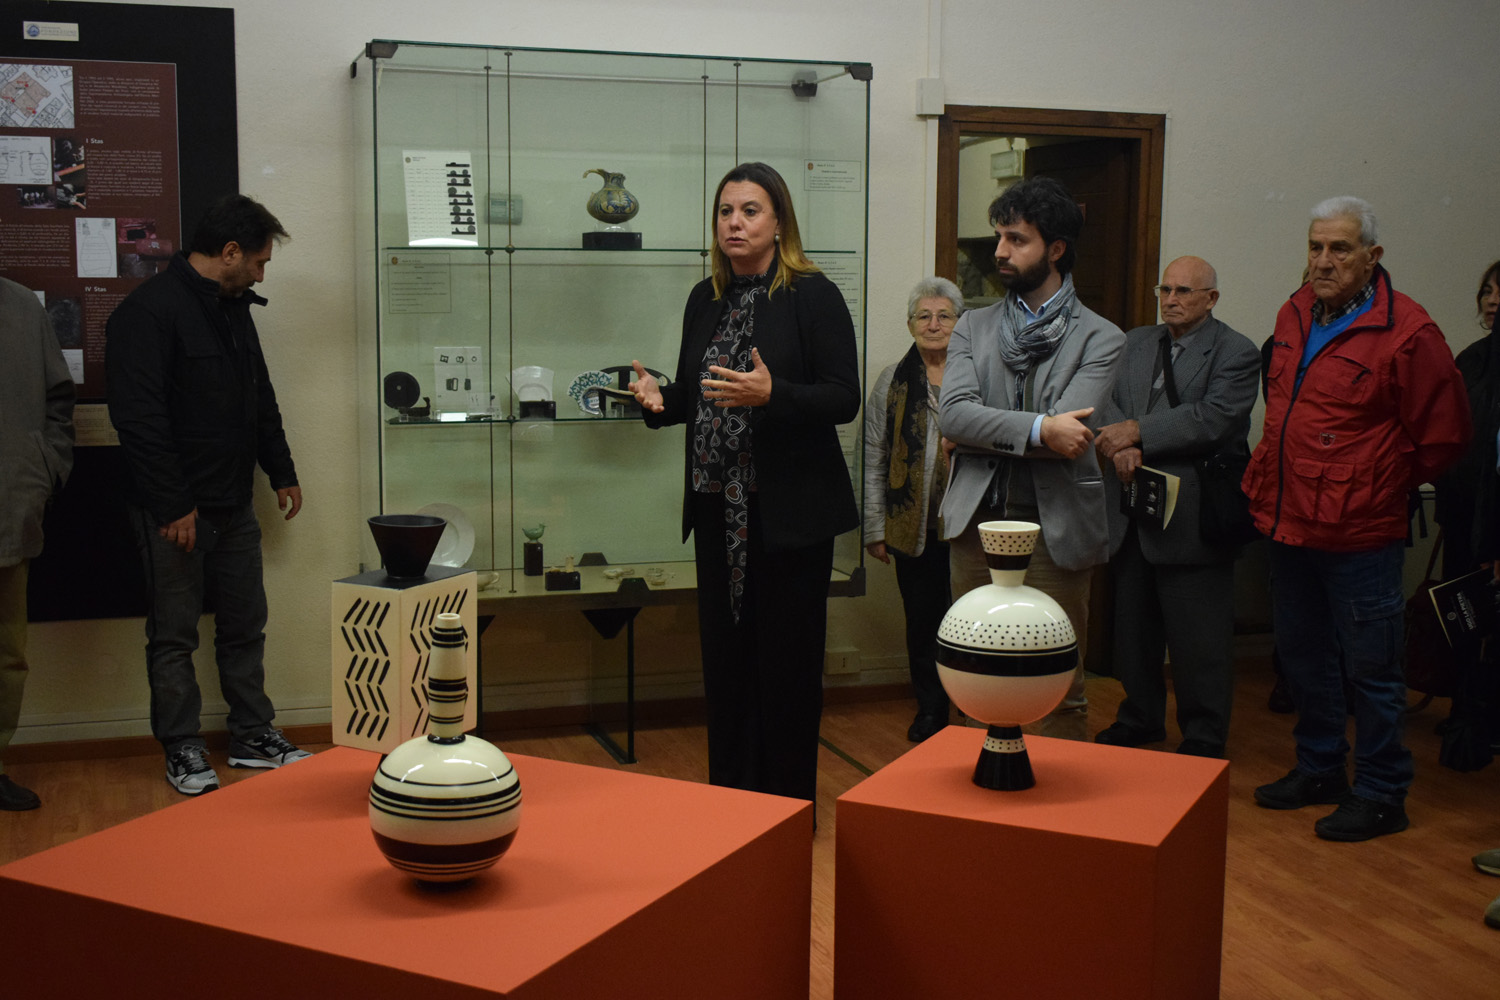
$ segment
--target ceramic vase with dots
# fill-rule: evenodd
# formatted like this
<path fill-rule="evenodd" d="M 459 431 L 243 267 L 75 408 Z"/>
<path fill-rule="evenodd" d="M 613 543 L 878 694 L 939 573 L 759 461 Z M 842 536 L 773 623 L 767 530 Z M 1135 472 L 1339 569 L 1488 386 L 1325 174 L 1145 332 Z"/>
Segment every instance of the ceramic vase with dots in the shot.
<path fill-rule="evenodd" d="M 468 688 L 464 653 L 466 638 L 459 614 L 441 613 L 431 630 L 428 687 L 429 734 L 402 743 L 380 762 L 369 791 L 369 818 L 376 843 L 391 865 L 425 883 L 464 882 L 493 865 L 512 845 L 521 818 L 521 788 L 514 767 L 502 751 L 483 739 L 463 734 L 463 724 Z"/>
<path fill-rule="evenodd" d="M 1036 523 L 1013 521 L 982 522 L 978 527 L 992 582 L 969 592 L 953 604 L 939 628 L 937 656 L 939 678 L 954 704 L 969 717 L 988 724 L 988 731 L 972 780 L 983 788 L 1016 791 L 1034 786 L 1035 781 L 1020 727 L 1044 717 L 1055 708 L 1069 689 L 1078 660 L 1077 640 L 1071 622 L 1055 600 L 1023 582 L 1040 528 Z"/>

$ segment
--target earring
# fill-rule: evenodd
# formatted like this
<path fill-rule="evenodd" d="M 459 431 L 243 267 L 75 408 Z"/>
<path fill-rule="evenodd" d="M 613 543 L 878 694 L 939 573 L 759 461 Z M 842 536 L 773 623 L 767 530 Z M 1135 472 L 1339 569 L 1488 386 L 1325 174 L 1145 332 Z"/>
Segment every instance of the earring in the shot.
<path fill-rule="evenodd" d="M 779 244 L 780 240 L 779 232 L 774 234 L 773 238 L 773 242 Z"/>

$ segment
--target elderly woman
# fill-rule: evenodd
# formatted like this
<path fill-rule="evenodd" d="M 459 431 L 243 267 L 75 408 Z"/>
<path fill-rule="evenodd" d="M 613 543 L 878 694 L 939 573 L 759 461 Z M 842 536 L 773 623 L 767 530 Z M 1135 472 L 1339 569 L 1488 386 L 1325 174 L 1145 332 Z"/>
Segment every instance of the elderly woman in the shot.
<path fill-rule="evenodd" d="M 937 630 L 951 602 L 949 580 L 948 544 L 939 537 L 937 519 L 947 476 L 947 461 L 939 442 L 938 399 L 950 336 L 965 301 L 954 283 L 938 276 L 920 280 L 908 296 L 907 326 L 914 342 L 899 362 L 885 368 L 873 384 L 865 409 L 864 530 L 867 551 L 873 558 L 890 564 L 893 557 L 904 611 L 910 674 L 918 711 L 906 735 L 913 742 L 921 742 L 948 724 L 949 701 L 936 673 L 935 646 Z"/>
<path fill-rule="evenodd" d="M 822 666 L 834 537 L 858 525 L 858 509 L 835 427 L 854 418 L 860 405 L 854 326 L 841 293 L 804 254 L 789 191 L 780 174 L 764 163 L 744 163 L 729 172 L 716 190 L 712 275 L 694 287 L 687 300 L 675 380 L 664 388 L 636 361 L 633 388 L 648 427 L 686 424 L 683 533 L 694 537 L 700 636 L 707 707 L 711 783 L 813 800 L 816 789 L 817 741 L 822 702 Z"/>

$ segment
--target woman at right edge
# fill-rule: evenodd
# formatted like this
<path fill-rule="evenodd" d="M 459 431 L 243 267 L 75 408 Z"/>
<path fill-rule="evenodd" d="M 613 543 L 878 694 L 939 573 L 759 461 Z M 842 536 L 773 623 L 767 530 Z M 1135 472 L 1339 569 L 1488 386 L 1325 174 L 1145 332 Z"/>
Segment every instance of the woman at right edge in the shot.
<path fill-rule="evenodd" d="M 715 193 L 712 275 L 692 288 L 684 312 L 682 342 L 674 381 L 663 388 L 636 360 L 633 389 L 648 427 L 686 423 L 683 537 L 694 536 L 700 639 L 708 720 L 710 783 L 812 800 L 815 796 L 827 604 L 835 536 L 858 526 L 859 515 L 836 427 L 854 419 L 861 403 L 854 323 L 838 289 L 804 254 L 789 191 L 780 174 L 764 163 L 744 163 L 727 173 Z"/>
<path fill-rule="evenodd" d="M 1497 460 L 1500 432 L 1500 331 L 1495 328 L 1500 308 L 1500 261 L 1495 261 L 1482 275 L 1475 301 L 1481 326 L 1490 332 L 1458 353 L 1455 362 L 1468 390 L 1474 433 L 1465 456 L 1437 481 L 1437 518 L 1443 529 L 1443 578 L 1451 579 L 1489 563 L 1500 582 L 1500 464 Z M 1491 745 L 1500 740 L 1500 697 L 1495 676 L 1493 651 L 1484 662 L 1476 650 L 1466 657 L 1464 674 L 1445 725 L 1456 732 L 1445 735 L 1440 761 L 1465 771 L 1487 759 L 1489 747 L 1469 748 L 1469 754 L 1478 749 L 1477 759 L 1444 760 L 1453 743 L 1461 744 L 1463 729 L 1477 729 L 1479 740 Z M 1481 851 L 1472 858 L 1473 867 L 1486 874 L 1500 877 L 1500 847 Z M 1488 927 L 1500 930 L 1500 895 L 1486 907 L 1482 918 Z M 1500 640 L 1492 636 L 1488 641 L 1491 651 Z"/>

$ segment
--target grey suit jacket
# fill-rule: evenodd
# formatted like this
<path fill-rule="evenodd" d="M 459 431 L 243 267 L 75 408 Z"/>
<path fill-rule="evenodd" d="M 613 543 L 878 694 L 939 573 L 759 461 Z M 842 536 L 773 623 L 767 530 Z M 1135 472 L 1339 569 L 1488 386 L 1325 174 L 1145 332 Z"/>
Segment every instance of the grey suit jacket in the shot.
<path fill-rule="evenodd" d="M 1248 451 L 1247 439 L 1251 411 L 1259 388 L 1260 352 L 1248 338 L 1209 315 L 1173 367 L 1181 405 L 1173 408 L 1164 392 L 1153 407 L 1149 402 L 1162 338 L 1171 336 L 1163 324 L 1130 330 L 1114 387 L 1100 425 L 1128 419 L 1138 420 L 1144 464 L 1182 477 L 1181 489 L 1171 523 L 1166 529 L 1143 524 L 1138 531 L 1142 554 L 1154 564 L 1205 564 L 1234 558 L 1235 549 L 1207 545 L 1199 536 L 1200 481 L 1194 461 L 1228 449 Z M 1111 463 L 1105 463 L 1111 553 L 1117 551 L 1125 536 L 1129 520 L 1119 510 L 1120 485 Z"/>
<path fill-rule="evenodd" d="M 944 436 L 957 444 L 942 509 L 944 539 L 961 535 L 980 506 L 1001 456 L 1030 460 L 1045 541 L 1054 562 L 1065 569 L 1081 569 L 1104 562 L 1108 556 L 1103 484 L 1092 448 L 1070 461 L 1046 448 L 1029 449 L 1029 435 L 1038 412 L 1050 415 L 1095 406 L 1090 425 L 1098 427 L 1098 410 L 1106 403 L 1125 338 L 1119 328 L 1075 301 L 1070 327 L 1054 354 L 1036 367 L 1033 393 L 1037 411 L 1025 412 L 1014 409 L 1014 372 L 1003 362 L 999 350 L 999 318 L 1002 302 L 961 315 L 950 341 L 940 405 L 940 425 Z"/>

